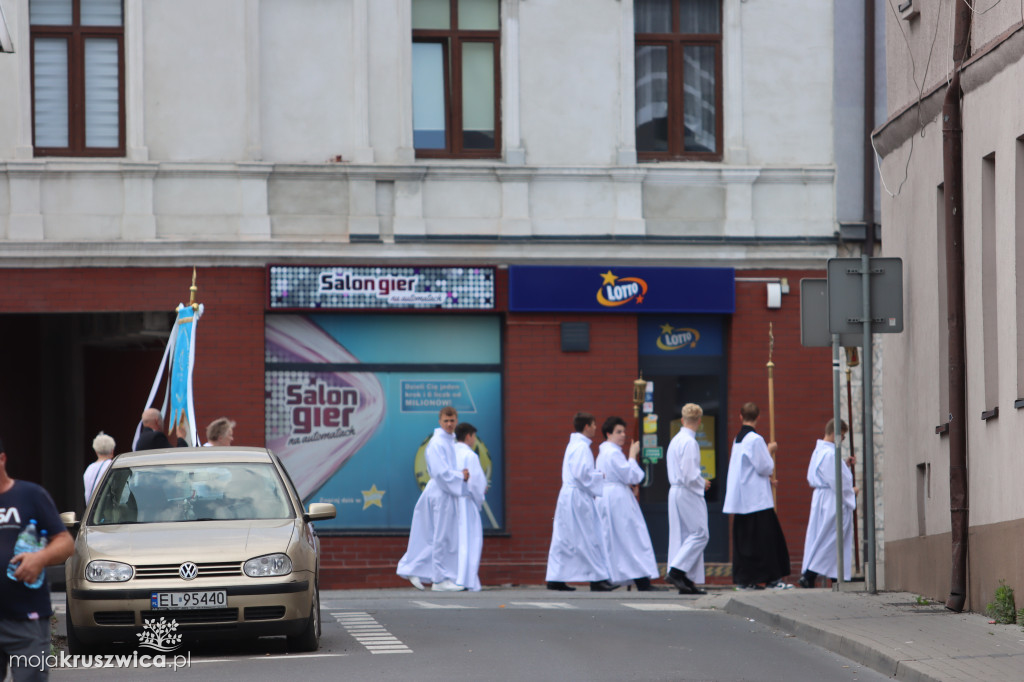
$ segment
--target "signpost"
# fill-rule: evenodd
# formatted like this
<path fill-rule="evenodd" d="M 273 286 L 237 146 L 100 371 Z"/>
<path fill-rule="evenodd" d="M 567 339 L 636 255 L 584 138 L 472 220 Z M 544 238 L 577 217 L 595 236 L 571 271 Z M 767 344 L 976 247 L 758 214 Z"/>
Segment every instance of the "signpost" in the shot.
<path fill-rule="evenodd" d="M 866 587 L 869 592 L 876 593 L 875 554 L 872 370 L 872 333 L 898 333 L 903 331 L 902 260 L 898 258 L 873 258 L 865 253 L 859 258 L 834 258 L 828 260 L 826 280 L 808 279 L 801 280 L 801 344 L 807 347 L 832 345 L 833 351 L 834 399 L 833 407 L 836 438 L 835 473 L 838 581 L 844 581 L 842 509 L 842 482 L 840 388 L 840 346 L 863 346 L 863 433 L 865 508 L 865 522 L 867 545 Z M 826 325 L 822 324 L 822 281 L 825 281 L 825 312 Z"/>

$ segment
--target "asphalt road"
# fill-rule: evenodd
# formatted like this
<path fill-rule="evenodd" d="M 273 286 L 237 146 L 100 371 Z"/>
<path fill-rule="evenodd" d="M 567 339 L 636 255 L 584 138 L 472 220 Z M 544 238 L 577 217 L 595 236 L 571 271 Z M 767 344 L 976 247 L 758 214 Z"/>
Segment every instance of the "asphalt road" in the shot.
<path fill-rule="evenodd" d="M 559 682 L 618 680 L 747 680 L 756 681 L 883 680 L 888 678 L 827 651 L 756 622 L 714 610 L 694 610 L 694 598 L 668 592 L 556 593 L 533 587 L 468 593 L 419 592 L 413 589 L 325 592 L 323 596 L 324 633 L 318 654 L 288 654 L 282 639 L 194 648 L 186 666 L 177 670 L 148 668 L 52 669 L 51 680 L 108 680 L 113 679 L 250 681 L 255 680 L 293 680 L 297 682 L 346 679 L 403 680 L 553 680 Z"/>

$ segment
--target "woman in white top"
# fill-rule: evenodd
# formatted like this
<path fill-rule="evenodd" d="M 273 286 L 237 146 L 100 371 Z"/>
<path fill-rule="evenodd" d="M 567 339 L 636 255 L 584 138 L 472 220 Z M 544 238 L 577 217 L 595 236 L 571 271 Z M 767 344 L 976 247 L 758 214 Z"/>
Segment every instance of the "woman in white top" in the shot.
<path fill-rule="evenodd" d="M 83 475 L 85 504 L 88 504 L 96 487 L 112 460 L 115 443 L 113 438 L 101 431 L 94 439 L 92 446 L 96 455 L 96 460 L 87 467 Z"/>

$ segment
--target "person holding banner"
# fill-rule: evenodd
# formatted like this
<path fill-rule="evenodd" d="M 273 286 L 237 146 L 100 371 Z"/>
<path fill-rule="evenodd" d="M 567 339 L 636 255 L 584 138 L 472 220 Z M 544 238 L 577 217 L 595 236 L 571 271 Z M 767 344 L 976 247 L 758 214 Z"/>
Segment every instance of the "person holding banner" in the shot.
<path fill-rule="evenodd" d="M 135 451 L 169 448 L 174 447 L 170 443 L 164 431 L 163 417 L 159 409 L 153 408 L 148 408 L 142 413 L 141 422 L 141 432 L 135 447 Z M 185 447 L 189 444 L 185 440 L 188 430 L 187 421 L 180 421 L 176 430 L 177 440 L 176 447 Z"/>
<path fill-rule="evenodd" d="M 626 423 L 621 417 L 613 416 L 605 420 L 601 430 L 607 440 L 600 445 L 596 466 L 605 476 L 603 493 L 597 504 L 609 557 L 610 579 L 611 584 L 635 583 L 638 591 L 663 591 L 668 588 L 651 585 L 651 579 L 660 576 L 648 530 L 637 499 L 630 487 L 643 481 L 645 474 L 637 462 L 640 444 L 637 440 L 632 443 L 627 457 L 623 450 L 626 439 Z"/>
<path fill-rule="evenodd" d="M 546 573 L 546 586 L 548 590 L 565 591 L 576 591 L 568 582 L 590 582 L 592 591 L 611 591 L 617 588 L 608 581 L 609 570 L 607 549 L 604 542 L 601 521 L 595 500 L 604 492 L 604 477 L 595 467 L 591 444 L 597 428 L 594 416 L 581 410 L 572 417 L 574 430 L 564 453 L 561 471 L 562 483 L 556 505 Z"/>
<path fill-rule="evenodd" d="M 764 589 L 761 584 L 774 589 L 790 589 L 794 587 L 781 579 L 791 573 L 788 548 L 774 508 L 771 479 L 774 468 L 773 455 L 777 448 L 776 442 L 768 443 L 755 430 L 759 415 L 759 408 L 754 402 L 746 402 L 741 409 L 742 426 L 734 442 L 730 457 L 723 512 L 733 514 L 733 581 L 740 590 Z"/>
<path fill-rule="evenodd" d="M 705 590 L 698 588 L 695 583 L 705 583 L 704 550 L 709 540 L 707 508 L 704 496 L 705 492 L 710 486 L 710 481 L 704 478 L 701 471 L 700 448 L 696 438 L 703 414 L 702 408 L 693 402 L 682 407 L 682 427 L 669 444 L 666 456 L 667 469 L 670 486 L 668 502 L 669 532 L 668 548 L 669 570 L 664 579 L 679 589 L 679 594 L 706 594 Z"/>
<path fill-rule="evenodd" d="M 432 591 L 463 591 L 465 587 L 457 584 L 459 552 L 459 524 L 458 499 L 469 494 L 468 483 L 470 472 L 468 468 L 458 469 L 456 465 L 454 432 L 458 418 L 456 409 L 446 405 L 439 414 L 439 425 L 424 451 L 430 478 L 414 509 L 407 549 L 397 568 L 398 575 L 408 580 L 418 589 L 423 590 L 423 582 L 432 582 Z"/>
<path fill-rule="evenodd" d="M 811 506 L 805 539 L 804 554 L 799 583 L 802 588 L 813 588 L 820 574 L 835 580 L 838 578 L 836 545 L 835 446 L 835 420 L 831 418 L 826 425 L 824 437 L 818 440 L 810 459 L 807 475 L 808 482 L 813 489 Z M 856 489 L 853 485 L 853 477 L 849 464 L 853 458 L 851 457 L 842 463 L 843 530 L 844 554 L 844 575 L 846 580 L 850 580 L 853 555 L 853 513 L 856 507 Z M 846 422 L 841 420 L 841 438 L 845 437 L 848 430 Z"/>
<path fill-rule="evenodd" d="M 459 524 L 459 557 L 456 584 L 462 586 L 471 591 L 481 591 L 481 585 L 478 575 L 483 543 L 483 533 L 481 512 L 487 487 L 487 479 L 481 466 L 479 457 L 475 451 L 477 429 L 471 423 L 463 422 L 457 425 L 454 433 L 456 441 L 454 448 L 456 459 L 456 469 L 469 469 L 469 478 L 467 482 L 468 495 L 458 499 Z"/>

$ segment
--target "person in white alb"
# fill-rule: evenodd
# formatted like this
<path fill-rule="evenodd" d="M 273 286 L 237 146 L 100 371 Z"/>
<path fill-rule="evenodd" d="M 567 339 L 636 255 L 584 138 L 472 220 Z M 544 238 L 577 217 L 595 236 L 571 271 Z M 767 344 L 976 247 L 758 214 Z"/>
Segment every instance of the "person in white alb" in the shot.
<path fill-rule="evenodd" d="M 567 582 L 590 582 L 592 591 L 610 591 L 616 588 L 608 582 L 609 572 L 607 551 L 604 543 L 602 527 L 595 501 L 603 492 L 605 478 L 595 467 L 591 444 L 597 428 L 595 418 L 587 412 L 577 412 L 573 419 L 574 431 L 571 435 L 564 454 L 561 471 L 562 483 L 556 505 L 546 573 L 546 585 L 548 590 L 575 591 Z"/>
<path fill-rule="evenodd" d="M 759 406 L 749 401 L 740 408 L 742 426 L 732 447 L 728 471 L 723 513 L 733 514 L 733 579 L 738 589 L 789 589 L 794 587 L 781 579 L 791 573 L 789 554 L 784 535 L 775 512 L 771 479 L 774 468 L 772 455 L 777 449 L 777 443 L 767 443 L 755 430 L 759 414 Z"/>
<path fill-rule="evenodd" d="M 631 488 L 643 481 L 645 474 L 637 462 L 640 444 L 636 441 L 631 444 L 628 457 L 623 450 L 626 440 L 626 423 L 622 418 L 613 416 L 605 420 L 602 431 L 606 439 L 600 446 L 596 466 L 605 476 L 604 492 L 597 504 L 609 557 L 610 579 L 611 584 L 622 584 L 632 581 L 639 591 L 660 591 L 668 588 L 652 585 L 650 581 L 660 575 L 646 523 L 636 497 Z"/>
<path fill-rule="evenodd" d="M 703 411 L 699 405 L 688 403 L 681 408 L 682 427 L 669 444 L 666 459 L 670 488 L 668 500 L 669 537 L 668 546 L 669 571 L 664 579 L 679 589 L 679 594 L 707 594 L 695 585 L 705 583 L 704 550 L 709 540 L 707 508 L 704 493 L 710 486 L 710 481 L 704 478 L 701 471 L 700 450 L 695 434 L 700 427 Z"/>
<path fill-rule="evenodd" d="M 810 459 L 807 474 L 808 482 L 813 489 L 808 525 L 805 538 L 804 553 L 799 583 L 801 587 L 810 588 L 815 586 L 818 576 L 822 575 L 836 580 L 838 576 L 836 548 L 835 446 L 835 422 L 833 418 L 826 425 L 824 438 L 818 440 Z M 850 580 L 853 554 L 853 514 L 856 507 L 856 492 L 850 467 L 851 457 L 841 463 L 843 510 L 844 578 Z M 846 422 L 841 420 L 841 438 L 845 437 L 848 430 Z"/>
<path fill-rule="evenodd" d="M 115 442 L 113 438 L 101 431 L 93 440 L 92 446 L 96 456 L 96 460 L 88 465 L 83 475 L 84 493 L 85 504 L 88 504 L 97 485 L 111 464 L 115 447 Z"/>
<path fill-rule="evenodd" d="M 466 588 L 457 584 L 459 545 L 459 519 L 457 501 L 468 494 L 469 469 L 456 469 L 454 446 L 454 431 L 458 417 L 457 412 L 452 406 L 445 406 L 439 414 L 439 425 L 424 451 L 430 479 L 415 505 L 406 554 L 399 561 L 397 571 L 398 575 L 409 580 L 417 589 L 424 589 L 423 582 L 431 582 L 433 591 L 461 591 Z"/>
<path fill-rule="evenodd" d="M 467 482 L 468 495 L 458 499 L 459 523 L 459 554 L 456 584 L 462 586 L 471 591 L 481 591 L 481 585 L 478 575 L 483 543 L 483 528 L 480 514 L 487 487 L 487 480 L 480 463 L 479 457 L 475 451 L 477 429 L 471 424 L 464 422 L 457 425 L 454 433 L 456 441 L 454 448 L 457 469 L 469 469 L 469 478 Z"/>

